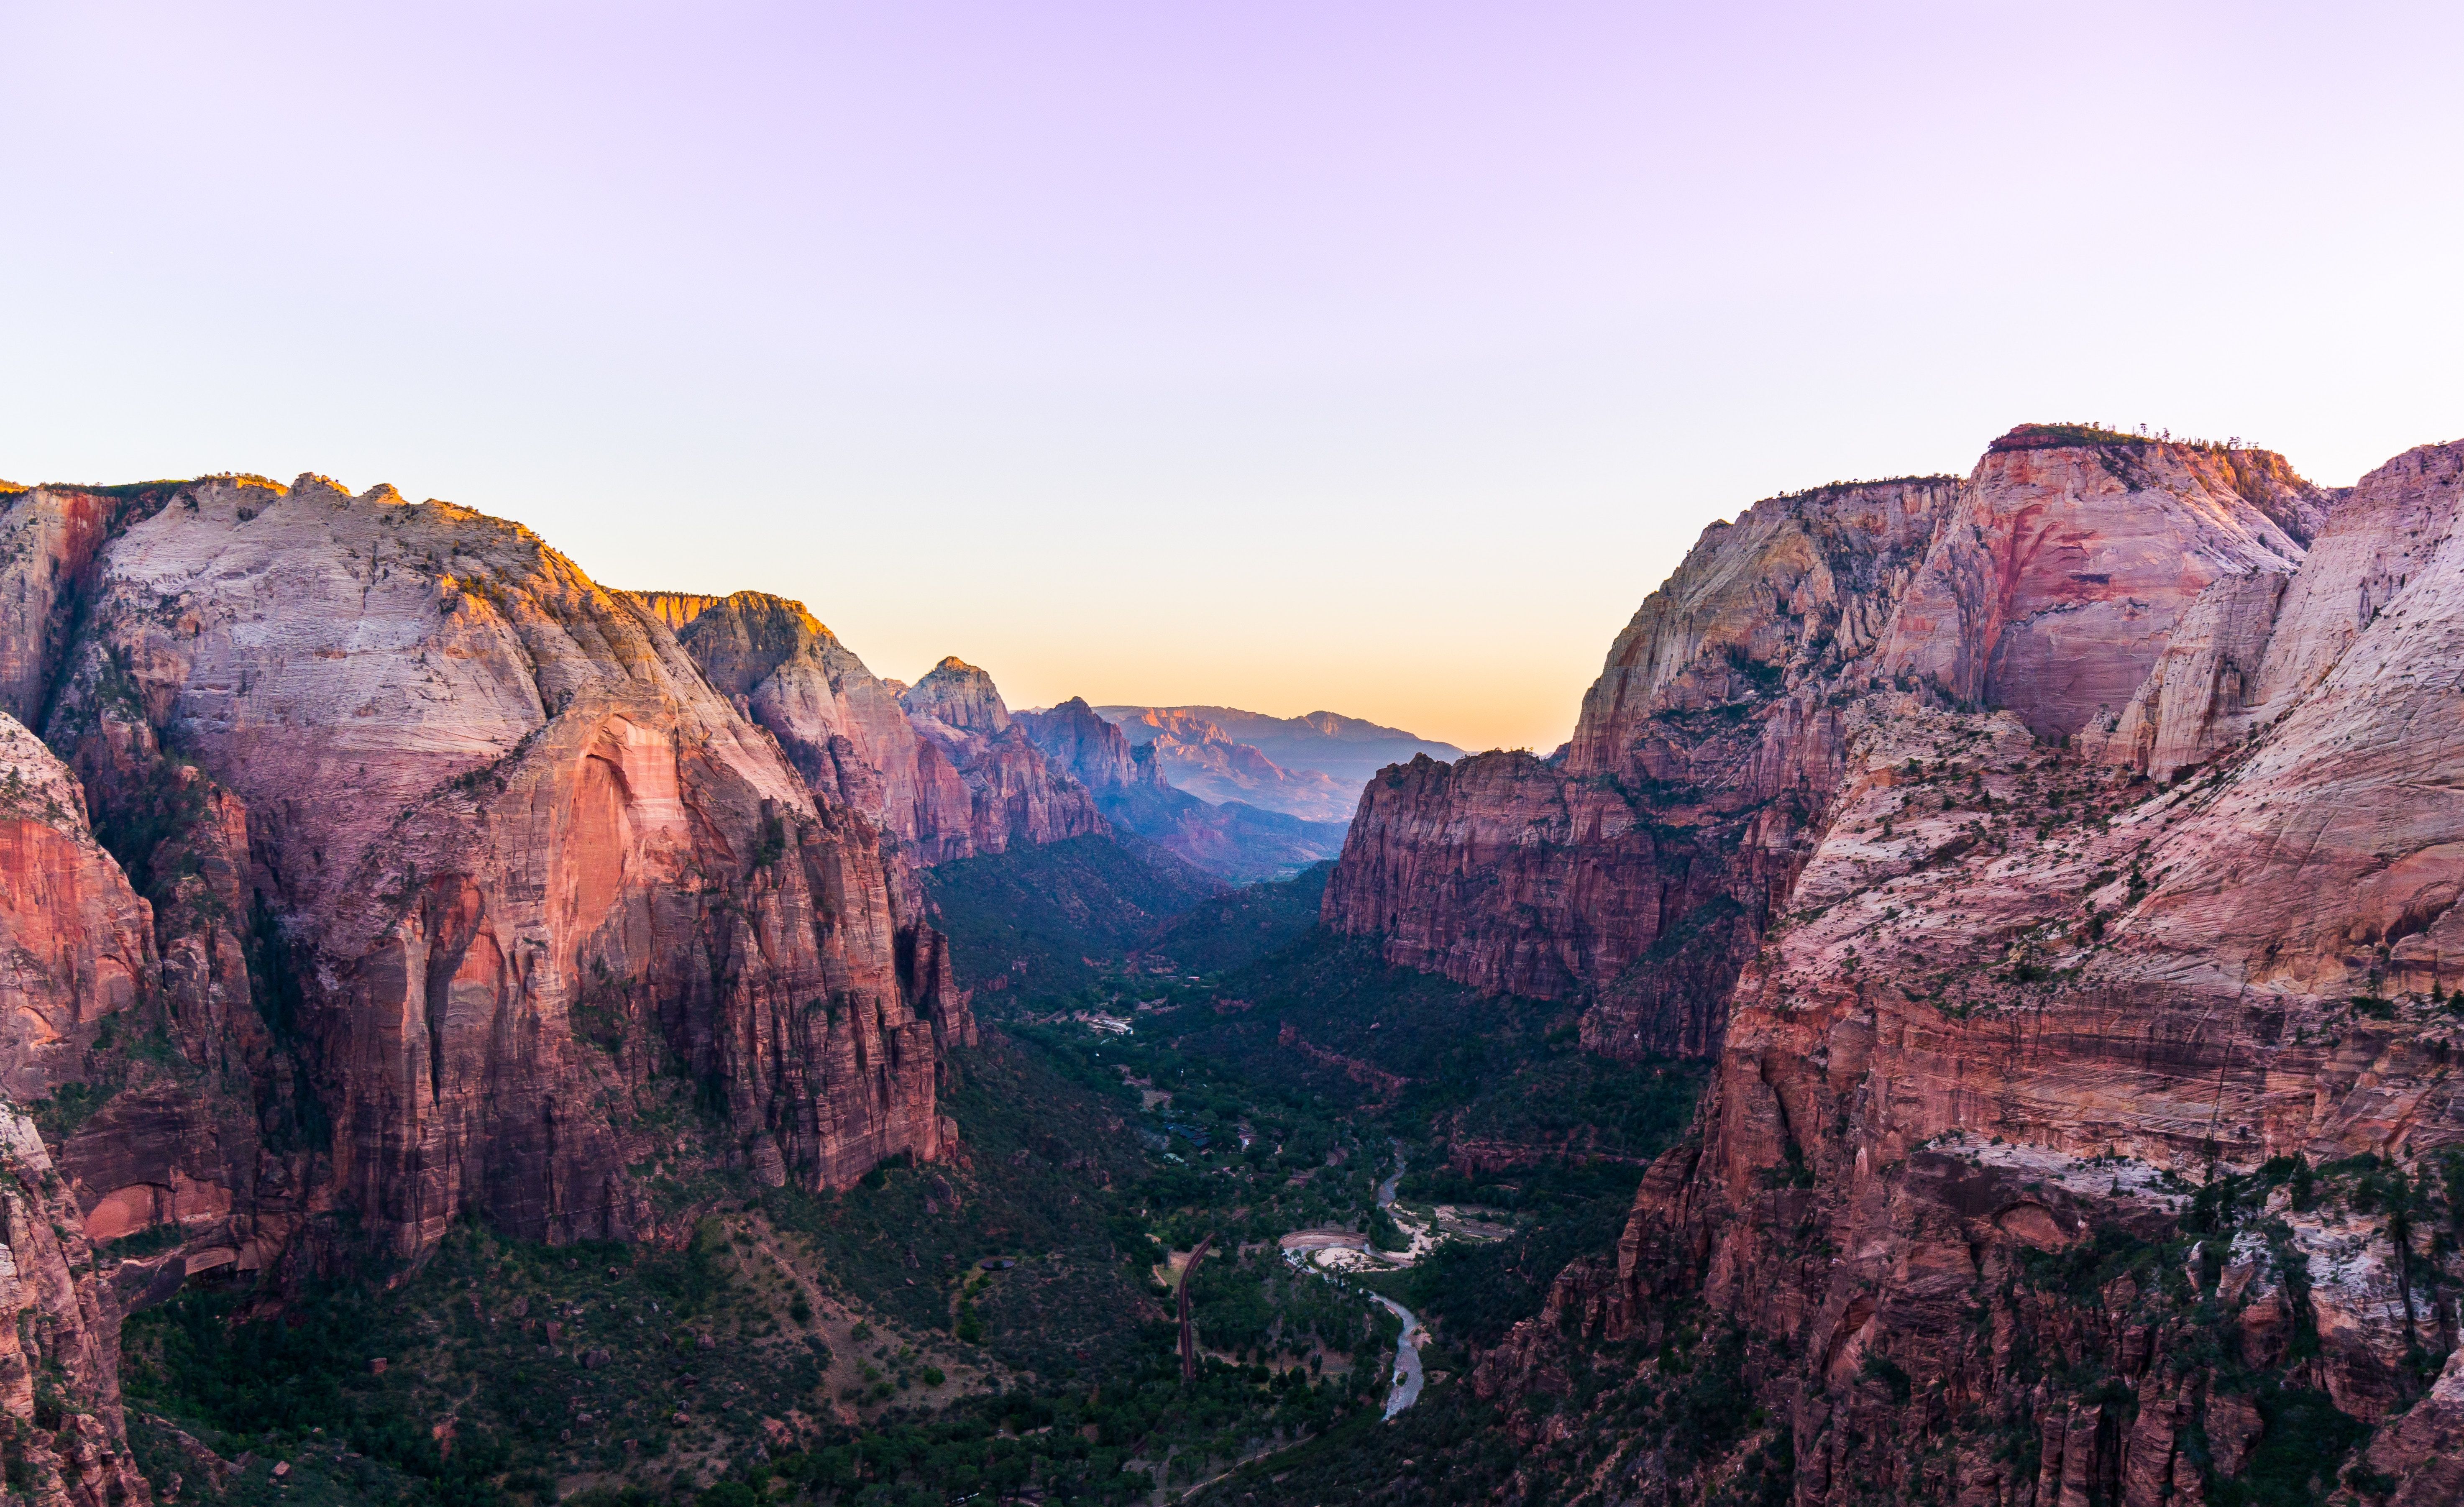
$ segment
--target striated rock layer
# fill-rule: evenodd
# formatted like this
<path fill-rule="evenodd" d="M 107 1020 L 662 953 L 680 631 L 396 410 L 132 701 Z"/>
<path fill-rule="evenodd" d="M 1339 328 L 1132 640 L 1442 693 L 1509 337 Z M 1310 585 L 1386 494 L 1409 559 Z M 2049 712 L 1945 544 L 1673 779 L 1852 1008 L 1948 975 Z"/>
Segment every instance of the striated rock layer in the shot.
<path fill-rule="evenodd" d="M 1333 855 L 1342 828 L 1232 802 L 1213 803 L 1170 786 L 1155 747 L 1134 747 L 1119 729 L 1077 698 L 1048 711 L 1010 712 L 988 674 L 955 658 L 946 659 L 911 688 L 879 678 L 798 602 L 749 591 L 723 598 L 649 591 L 630 595 L 671 625 L 710 683 L 774 735 L 818 801 L 863 812 L 902 841 L 907 856 L 925 866 L 1098 834 L 1146 840 L 1218 875 L 1240 880 L 1281 876 Z"/>
<path fill-rule="evenodd" d="M 810 1188 L 846 1187 L 890 1155 L 943 1156 L 956 1133 L 937 1109 L 950 1048 L 972 1038 L 973 1019 L 897 837 L 811 760 L 847 754 L 848 738 L 787 749 L 681 647 L 660 611 L 599 586 L 521 527 L 379 487 L 358 495 L 313 475 L 291 486 L 232 476 L 127 489 L 17 489 L 0 507 L 0 940 L 6 940 L 0 1091 L 35 1111 L 0 1126 L 15 1174 L 0 1295 L 36 1317 L 0 1360 L 0 1409 L 27 1417 L 29 1374 L 55 1375 L 70 1422 L 0 1439 L 11 1474 L 69 1502 L 144 1498 L 124 1456 L 116 1387 L 118 1313 L 214 1270 L 288 1274 L 366 1249 L 416 1256 L 466 1213 L 533 1239 L 655 1237 L 693 1208 L 676 1181 L 714 1162 Z"/>
<path fill-rule="evenodd" d="M 1947 706 L 2008 708 L 2040 734 L 2166 774 L 2238 736 L 2257 697 L 2251 618 L 2268 617 L 2336 495 L 2309 486 L 2273 454 L 2151 443 L 2056 444 L 2026 427 L 1997 442 L 1969 476 L 1837 486 L 1768 500 L 1711 529 L 1618 637 L 1567 747 L 1546 761 L 1509 753 L 1389 768 L 1366 789 L 1324 910 L 1330 926 L 1382 937 L 1388 959 L 1485 988 L 1585 1002 L 1584 1039 L 1597 1051 L 1701 1053 L 1715 1051 L 1727 989 L 1792 885 L 1844 769 L 1847 704 L 1883 686 L 1924 689 Z M 2200 628 L 2174 646 L 2177 620 Z"/>
<path fill-rule="evenodd" d="M 1785 858 L 1744 836 L 1723 870 L 1767 903 L 1707 1009 L 1717 1070 L 1691 1139 L 1650 1169 L 1616 1255 L 1568 1269 L 1543 1316 L 1482 1359 L 1474 1384 L 1535 1441 L 1619 1427 L 1570 1395 L 1569 1336 L 1683 1348 L 1708 1322 L 1740 1337 L 1743 1380 L 1770 1416 L 1727 1454 L 1671 1474 L 1621 1440 L 1602 1471 L 1627 1500 L 1699 1500 L 1730 1472 L 1772 1470 L 1798 1504 L 1917 1498 L 2012 1507 L 2244 1499 L 2260 1477 L 2403 1503 L 2453 1500 L 2464 1270 L 2464 1082 L 2457 1080 L 2464 809 L 2450 790 L 2464 746 L 2464 445 L 2423 447 L 2337 494 L 2307 488 L 2272 457 L 2103 437 L 2057 445 L 2022 430 L 1930 506 L 1898 508 L 1923 553 L 1831 604 L 1771 564 L 1811 498 L 1784 499 L 1792 524 L 1716 528 L 1621 640 L 1563 758 L 1392 770 L 1365 800 L 1328 916 L 1388 936 L 1389 954 L 1509 988 L 1518 958 L 1583 959 L 1578 941 L 1667 923 L 1667 874 L 1614 870 L 1625 834 L 1564 819 L 1596 780 L 1651 822 L 1700 834 L 1725 791 L 1782 794 L 1794 837 Z M 1523 910 L 1410 904 L 1401 884 L 1518 885 Z M 1842 667 L 1809 672 L 1799 601 L 1822 603 Z M 1602 963 L 1545 986 L 1619 1019 Z M 1739 750 L 1709 791 L 1698 750 Z M 1684 692 L 1730 674 L 1726 699 Z M 1795 644 L 1766 689 L 1752 675 Z"/>
<path fill-rule="evenodd" d="M 935 1107 L 946 1048 L 973 1031 L 965 1001 L 905 864 L 859 812 L 817 805 L 773 738 L 712 688 L 656 616 L 590 580 L 521 528 L 379 488 L 358 496 L 309 476 L 292 488 L 231 477 L 136 494 L 74 571 L 56 551 L 19 551 L 0 570 L 0 598 L 25 605 L 12 696 L 49 709 L 46 746 L 0 718 L 0 923 L 12 944 L 0 1090 L 76 1103 L 50 1148 L 88 1237 L 101 1244 L 167 1224 L 187 1272 L 322 1260 L 335 1211 L 382 1246 L 416 1254 L 466 1211 L 535 1238 L 651 1234 L 649 1187 L 627 1168 L 713 1154 L 772 1181 L 844 1187 L 889 1154 L 940 1155 L 951 1132 Z M 15 495 L 0 524 L 19 538 L 78 537 L 95 494 L 37 489 Z M 697 1153 L 652 1132 L 649 1112 L 679 1092 L 721 1107 L 722 1136 Z M 78 592 L 72 609 L 41 605 L 41 586 L 60 580 Z M 65 610 L 81 625 L 73 641 L 45 637 Z"/>
<path fill-rule="evenodd" d="M 1617 1055 L 1713 1051 L 1728 987 L 1801 863 L 1844 761 L 1844 696 L 1873 677 L 1893 604 L 1908 590 L 1962 489 L 1947 477 L 1831 488 L 1760 503 L 1732 523 L 1716 524 L 1618 637 L 1568 748 L 1550 759 L 1495 752 L 1445 765 L 1422 758 L 1384 771 L 1367 786 L 1323 906 L 1333 928 L 1382 936 L 1386 958 L 1480 987 L 1548 998 L 1586 998 L 1585 1044 Z"/>

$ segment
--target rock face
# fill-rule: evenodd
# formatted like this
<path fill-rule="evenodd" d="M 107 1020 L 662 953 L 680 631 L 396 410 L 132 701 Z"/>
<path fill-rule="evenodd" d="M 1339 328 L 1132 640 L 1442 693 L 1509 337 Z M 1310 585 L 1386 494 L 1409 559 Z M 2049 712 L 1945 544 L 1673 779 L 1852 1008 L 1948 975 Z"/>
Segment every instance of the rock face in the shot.
<path fill-rule="evenodd" d="M 6 1243 L 0 1250 L 0 1414 L 9 1418 L 9 1437 L 0 1447 L 14 1495 L 44 1507 L 91 1507 L 150 1503 L 154 1498 L 126 1444 L 119 1374 L 119 1335 L 126 1296 L 120 1282 L 134 1274 L 141 1295 L 151 1273 L 137 1263 L 122 1263 L 117 1278 L 104 1274 L 77 1226 L 76 1199 L 57 1175 L 35 1124 L 12 1107 L 0 1106 L 0 1166 L 9 1175 L 0 1194 Z"/>
<path fill-rule="evenodd" d="M 1861 496 L 1858 539 L 1901 539 L 1793 576 L 1777 567 L 1812 499 L 1715 530 L 1622 638 L 1564 758 L 1393 770 L 1370 790 L 1327 905 L 1331 921 L 1387 933 L 1389 955 L 1507 988 L 1530 955 L 1562 960 L 1545 984 L 1624 1024 L 1586 938 L 1667 925 L 1669 875 L 1612 866 L 1630 831 L 1585 798 L 1588 778 L 1658 827 L 1702 832 L 1725 792 L 1743 790 L 1723 890 L 1754 921 L 1700 1039 L 1719 1063 L 1693 1138 L 1651 1169 L 1615 1257 L 1569 1268 L 1543 1316 L 1482 1360 L 1475 1386 L 1512 1408 L 1566 1391 L 1565 1334 L 1667 1344 L 1710 1318 L 1741 1337 L 1745 1380 L 1775 1423 L 1748 1445 L 1786 1450 L 1789 1496 L 1802 1505 L 1885 1496 L 2035 1506 L 2205 1500 L 2246 1470 L 2313 1474 L 2321 1497 L 2352 1467 L 2388 1500 L 2452 1499 L 2456 1321 L 2464 1263 L 2430 1224 L 2464 1226 L 2464 1084 L 2456 1076 L 2455 901 L 2464 891 L 2464 811 L 2447 790 L 2464 734 L 2464 444 L 2409 451 L 2343 496 L 2307 488 L 2275 458 L 2105 437 L 2053 445 L 2024 430 L 1995 448 L 1967 483 Z M 1721 1470 L 1641 1487 L 1637 1499 L 1695 1500 Z M 1475 905 L 1484 883 L 1516 898 Z"/>
<path fill-rule="evenodd" d="M 229 477 L 108 493 L 36 489 L 11 496 L 0 531 L 23 542 L 0 566 L 12 704 L 47 710 L 44 742 L 0 716 L 0 927 L 10 946 L 0 1091 L 33 1104 L 51 1140 L 11 1141 L 43 1207 L 9 1205 L 19 1304 L 46 1314 L 40 1343 L 86 1346 L 63 1373 L 101 1432 L 57 1472 L 101 1481 L 121 1437 L 112 1377 L 118 1304 L 163 1297 L 190 1273 L 308 1268 L 368 1246 L 416 1255 L 466 1212 L 536 1239 L 653 1236 L 657 1180 L 718 1160 L 774 1183 L 845 1187 L 888 1155 L 941 1156 L 954 1133 L 936 1109 L 948 1048 L 972 1037 L 968 1005 L 894 841 L 850 805 L 817 802 L 774 738 L 710 684 L 654 612 L 596 585 L 523 529 L 444 504 L 407 505 L 394 491 Z M 685 1137 L 668 1131 L 679 1095 L 715 1113 Z M 167 1226 L 146 1257 L 113 1257 L 113 1242 Z"/>
<path fill-rule="evenodd" d="M 47 747 L 13 718 L 0 713 L 0 1095 L 22 1102 L 47 1097 L 63 1083 L 81 1080 L 86 1054 L 99 1034 L 134 1006 L 156 973 L 152 915 L 111 856 L 95 840 L 89 828 L 82 787 Z"/>
<path fill-rule="evenodd" d="M 113 518 L 133 500 L 89 491 L 49 488 L 0 490 L 0 578 L 7 579 L 7 596 L 0 600 L 0 708 L 25 725 L 40 724 L 52 672 L 62 655 L 79 594 L 90 586 L 97 552 Z"/>
<path fill-rule="evenodd" d="M 1123 735 L 1119 728 L 1100 715 L 1081 698 L 1072 698 L 1046 711 L 1020 712 L 1013 717 L 1054 769 L 1077 781 L 1100 801 L 1132 793 L 1158 794 L 1170 788 L 1160 764 Z"/>
<path fill-rule="evenodd" d="M 376 1250 L 416 1256 L 466 1212 L 534 1239 L 659 1236 L 658 1185 L 719 1162 L 769 1182 L 843 1188 L 890 1155 L 942 1156 L 956 1132 L 937 1111 L 949 1048 L 972 1038 L 972 1016 L 896 840 L 834 785 L 830 797 L 687 655 L 659 613 L 593 582 L 523 529 L 439 502 L 411 506 L 392 491 L 231 476 L 136 489 L 11 489 L 0 511 L 0 941 L 6 941 L 0 1092 L 33 1111 L 0 1110 L 7 1247 L 0 1251 L 0 1308 L 22 1315 L 0 1345 L 0 1410 L 34 1427 L 0 1431 L 10 1480 L 47 1503 L 145 1501 L 147 1488 L 127 1461 L 116 1382 L 119 1315 L 205 1272 L 298 1272 Z"/>
<path fill-rule="evenodd" d="M 651 591 L 630 594 L 662 620 L 677 626 L 680 641 L 712 683 L 776 736 L 817 798 L 863 811 L 907 843 L 915 861 L 927 864 L 1004 851 L 1015 842 L 1043 843 L 1107 830 L 1089 795 L 1051 770 L 1024 732 L 1015 730 L 989 675 L 952 658 L 909 691 L 874 677 L 852 652 L 797 602 L 750 591 L 722 599 Z"/>
<path fill-rule="evenodd" d="M 14 718 L 0 714 L 0 1094 L 20 1102 L 42 1099 L 81 1079 L 87 1056 L 98 1040 L 131 1025 L 156 973 L 150 910 L 88 829 L 82 792 L 74 776 Z M 84 1504 L 151 1499 L 126 1450 L 117 1366 L 122 1293 L 89 1247 L 75 1185 L 63 1182 L 35 1125 L 11 1104 L 0 1105 L 0 1213 L 7 1240 L 0 1253 L 0 1409 L 14 1425 L 0 1446 L 12 1480 L 29 1482 L 38 1502 Z M 52 1375 L 65 1414 L 37 1428 L 37 1374 Z M 153 1274 L 141 1268 L 140 1293 Z"/>
<path fill-rule="evenodd" d="M 710 682 L 774 735 L 818 801 L 863 812 L 901 841 L 913 862 L 928 865 L 1099 833 L 1132 833 L 1224 878 L 1246 880 L 1280 876 L 1334 854 L 1342 828 L 1236 804 L 1209 802 L 1170 786 L 1153 747 L 1136 747 L 1111 723 L 1076 699 L 1049 711 L 1010 713 L 988 674 L 955 658 L 946 660 L 911 689 L 877 678 L 800 603 L 750 591 L 724 598 L 649 591 L 631 595 L 663 622 L 678 624 L 679 639 Z"/>
<path fill-rule="evenodd" d="M 1313 822 L 1236 801 L 1213 802 L 1173 785 L 1165 778 L 1162 739 L 1133 745 L 1119 728 L 1077 697 L 1047 711 L 1014 714 L 1052 766 L 1089 789 L 1108 820 L 1216 875 L 1241 882 L 1284 877 L 1338 852 L 1344 829 L 1340 823 Z"/>
<path fill-rule="evenodd" d="M 2272 454 L 2172 445 L 2040 448 L 2024 429 L 1996 443 L 1973 472 L 1903 602 L 1880 665 L 1884 675 L 1932 684 L 1955 703 L 2011 708 L 2041 736 L 2068 735 L 2130 702 L 2186 611 L 2218 581 L 2293 573 L 2331 499 Z"/>
<path fill-rule="evenodd" d="M 1551 998 L 1586 999 L 1585 1043 L 1614 1055 L 1713 1051 L 1728 987 L 1802 863 L 1845 755 L 1845 693 L 1870 680 L 1894 603 L 1907 591 L 1963 489 L 1947 477 L 1823 489 L 1757 504 L 1733 523 L 1714 524 L 1669 582 L 1648 599 L 1615 644 L 1568 748 L 1550 759 L 1495 752 L 1446 765 L 1423 758 L 1384 771 L 1365 789 L 1323 910 L 1331 927 L 1382 937 L 1387 958 L 1480 987 Z"/>
<path fill-rule="evenodd" d="M 2299 480 L 2278 456 L 2127 440 L 2078 445 L 2030 426 L 1997 441 L 1970 476 L 1837 486 L 1760 502 L 1731 524 L 1716 524 L 1618 637 L 1567 747 L 1549 760 L 1494 753 L 1450 767 L 1417 763 L 1384 772 L 1366 791 L 1325 909 L 1330 925 L 1384 937 L 1388 958 L 1482 987 L 1586 1002 L 1585 1041 L 1611 1053 L 1713 1050 L 1727 987 L 1789 888 L 1844 767 L 1846 704 L 1883 686 L 1921 688 L 1950 706 L 2008 706 L 2044 737 L 2078 735 L 2100 756 L 2167 774 L 2240 735 L 2257 697 L 2258 645 L 2312 534 L 2338 498 Z"/>
<path fill-rule="evenodd" d="M 1109 830 L 1087 789 L 1066 776 L 1056 776 L 1025 729 L 1014 724 L 989 674 L 954 657 L 945 658 L 901 696 L 901 705 L 921 739 L 962 782 L 968 797 L 968 830 L 974 852 L 997 853 L 1014 842 L 1045 843 Z"/>

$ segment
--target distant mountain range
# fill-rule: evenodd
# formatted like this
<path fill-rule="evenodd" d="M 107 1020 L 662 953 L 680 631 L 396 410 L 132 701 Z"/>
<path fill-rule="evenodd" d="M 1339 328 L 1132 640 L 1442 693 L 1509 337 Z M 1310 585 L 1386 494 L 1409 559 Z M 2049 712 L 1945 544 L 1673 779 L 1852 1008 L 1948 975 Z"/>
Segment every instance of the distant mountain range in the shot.
<path fill-rule="evenodd" d="M 1220 706 L 1155 707 L 1112 705 L 1092 709 L 1119 728 L 1134 747 L 1151 746 L 1170 785 L 1212 801 L 1237 801 L 1315 821 L 1349 821 L 1362 787 L 1378 769 L 1423 754 L 1449 762 L 1463 756 L 1465 751 L 1397 729 L 1324 710 L 1287 719 Z"/>

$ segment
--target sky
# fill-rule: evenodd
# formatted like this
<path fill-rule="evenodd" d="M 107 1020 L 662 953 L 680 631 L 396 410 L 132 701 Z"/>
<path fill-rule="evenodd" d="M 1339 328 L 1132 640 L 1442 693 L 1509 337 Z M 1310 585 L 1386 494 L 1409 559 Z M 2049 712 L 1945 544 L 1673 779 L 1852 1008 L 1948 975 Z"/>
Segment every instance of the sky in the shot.
<path fill-rule="evenodd" d="M 1836 479 L 1966 470 L 2016 422 L 2086 419 L 2259 442 L 2337 485 L 2413 445 L 2464 436 L 2463 6 L 2127 5 L 979 4 L 304 6 L 0 3 L 0 474 L 21 482 L 315 471 L 521 519 L 606 584 L 798 597 L 880 673 L 911 680 L 952 652 L 990 669 L 1014 707 L 1064 700 L 1339 710 L 1475 749 L 1558 744 L 1616 632 L 1705 526 L 1768 494 Z"/>

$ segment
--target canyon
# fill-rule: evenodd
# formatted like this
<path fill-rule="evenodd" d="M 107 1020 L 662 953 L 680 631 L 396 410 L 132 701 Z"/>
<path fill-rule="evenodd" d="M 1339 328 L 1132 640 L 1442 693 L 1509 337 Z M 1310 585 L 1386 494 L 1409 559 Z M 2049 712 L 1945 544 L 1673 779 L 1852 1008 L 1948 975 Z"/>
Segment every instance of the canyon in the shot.
<path fill-rule="evenodd" d="M 2412 449 L 2343 490 L 2311 486 L 2273 453 L 2070 426 L 2027 426 L 1995 441 L 1969 474 L 1837 485 L 1767 500 L 1710 529 L 1618 637 L 1564 751 L 1399 764 L 1371 781 L 1322 904 L 1327 926 L 1373 940 L 1387 960 L 1499 993 L 1561 1002 L 1596 1053 L 1709 1059 L 1714 1073 L 1692 1133 L 1645 1175 L 1618 1244 L 1564 1271 L 1540 1315 L 1481 1358 L 1474 1382 L 1529 1449 L 1580 1449 L 1599 1500 L 1687 1502 L 1751 1476 L 1800 1505 L 1898 1498 L 2013 1507 L 2276 1500 L 2454 1501 L 2464 1387 L 2456 1318 L 2464 1287 L 2464 1127 L 2453 969 L 2464 880 L 2453 781 L 2464 664 L 2464 444 Z M 1675 1358 L 1710 1329 L 1735 1337 L 1743 1385 L 1769 1418 L 1713 1454 L 1689 1456 L 1614 1420 L 1610 1396 L 1570 1389 L 1595 1348 L 1641 1343 Z"/>
<path fill-rule="evenodd" d="M 1193 895 L 1221 887 L 1173 852 L 1239 877 L 1293 870 L 1331 852 L 1341 828 L 1191 797 L 1084 702 L 1013 717 L 986 673 L 950 657 L 911 687 L 880 679 L 799 603 L 753 592 L 719 596 L 605 588 L 522 526 L 392 489 L 235 474 L 135 486 L 0 488 L 0 928 L 7 931 L 0 1118 L 8 1233 L 0 1301 L 25 1316 L 0 1360 L 0 1456 L 43 1502 L 144 1501 L 119 1388 L 121 1321 L 187 1287 L 258 1283 L 269 1293 L 425 1262 L 455 1230 L 477 1225 L 521 1241 L 688 1244 L 724 1181 L 828 1194 L 889 1166 L 963 1165 L 968 1154 L 942 1102 L 978 1025 L 921 876 L 1038 846 L 1117 841 Z"/>
<path fill-rule="evenodd" d="M 947 657 L 911 686 L 880 677 L 798 601 L 605 587 L 517 523 L 314 475 L 0 491 L 0 1465 L 41 1503 L 148 1502 L 165 1476 L 138 1463 L 122 1342 L 233 1304 L 270 1323 L 299 1295 L 463 1272 L 484 1231 L 496 1280 L 608 1284 L 595 1304 L 681 1299 L 619 1277 L 619 1251 L 690 1263 L 723 1246 L 754 1294 L 834 1239 L 830 1280 L 795 1291 L 850 1351 L 877 1300 L 965 1353 L 1011 1435 L 1082 1442 L 1023 1420 L 1120 1389 L 1089 1357 L 1133 1334 L 1171 1246 L 1337 1196 L 1385 1148 L 1533 1202 L 1489 1266 L 1445 1267 L 1532 1295 L 1515 1317 L 1410 1300 L 1451 1355 L 1409 1410 L 1341 1435 L 1361 1496 L 1434 1489 L 1423 1456 L 1502 1459 L 1499 1499 L 2062 1507 L 2454 1501 L 2464 1424 L 2464 443 L 2411 449 L 2345 488 L 2316 487 L 2272 452 L 2070 426 L 2021 426 L 1966 473 L 1824 485 L 1716 522 L 1617 637 L 1562 750 L 1470 754 L 1327 712 L 1287 720 L 1211 707 L 1010 709 L 985 670 Z M 827 1421 L 781 1404 L 741 1438 L 814 1449 L 899 1393 L 850 1353 Z M 609 1352 L 560 1344 L 473 1276 L 446 1303 L 589 1383 Z M 1206 1374 L 1279 1408 L 1292 1378 L 1234 1353 Z M 819 1365 L 777 1316 L 733 1331 L 771 1365 Z M 963 1348 L 1021 1261 L 1004 1360 Z M 1207 1499 L 1272 1500 L 1232 1442 Z M 1022 956 L 1029 901 L 1057 921 L 1049 984 Z M 1067 1347 L 1033 1295 L 1086 1281 Z M 524 1447 L 588 1475 L 591 1448 L 548 1429 Z M 1323 1425 L 1351 1395 L 1286 1357 Z M 870 1188 L 903 1226 L 836 1229 Z M 1589 1246 L 1542 1237 L 1583 1206 L 1604 1212 Z M 1628 1167 L 1595 1207 L 1544 1190 Z M 1098 1016 L 1119 1036 L 1029 1037 Z"/>
<path fill-rule="evenodd" d="M 714 687 L 774 736 L 817 797 L 859 808 L 901 841 L 911 861 L 926 867 L 1087 836 L 1109 835 L 1142 841 L 1221 880 L 1240 882 L 1281 875 L 1334 855 L 1341 841 L 1341 821 L 1314 821 L 1235 800 L 1212 800 L 1175 786 L 1155 748 L 1134 745 L 1079 698 L 1047 710 L 1011 712 L 988 673 L 948 657 L 911 688 L 877 677 L 800 602 L 753 591 L 722 597 L 648 590 L 629 595 L 671 628 Z"/>

